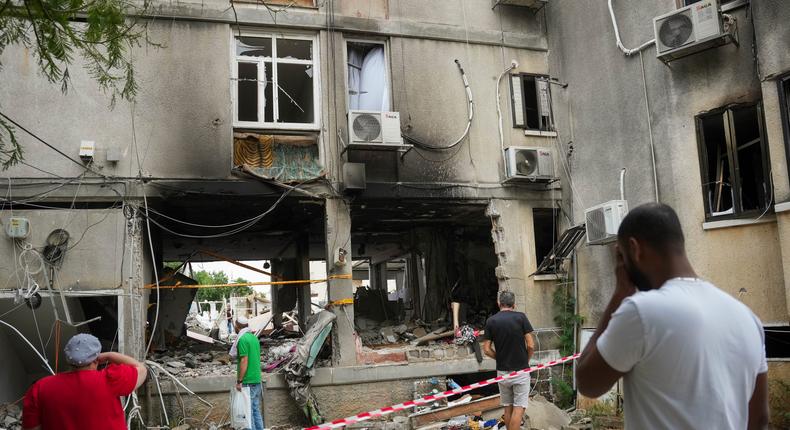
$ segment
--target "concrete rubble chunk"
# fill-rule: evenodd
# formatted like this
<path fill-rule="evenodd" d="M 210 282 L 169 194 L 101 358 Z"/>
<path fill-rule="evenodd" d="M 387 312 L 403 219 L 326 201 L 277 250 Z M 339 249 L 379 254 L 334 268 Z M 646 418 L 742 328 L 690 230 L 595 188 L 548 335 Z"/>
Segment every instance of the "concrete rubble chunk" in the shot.
<path fill-rule="evenodd" d="M 175 427 L 174 427 L 170 430 L 188 430 L 192 427 L 189 426 L 189 424 L 185 424 Z"/>
<path fill-rule="evenodd" d="M 230 364 L 230 363 L 232 359 L 230 355 L 226 354 L 222 354 L 222 355 L 217 356 L 216 355 L 214 359 L 222 364 L 226 364 L 224 365 Z"/>
<path fill-rule="evenodd" d="M 174 361 L 168 361 L 166 364 L 167 367 L 176 368 L 182 368 L 186 366 L 186 365 L 184 362 L 176 360 L 172 360 Z"/>
<path fill-rule="evenodd" d="M 571 419 L 568 414 L 540 395 L 538 395 L 530 400 L 526 413 L 529 418 L 531 428 L 546 430 L 560 430 L 571 423 Z"/>

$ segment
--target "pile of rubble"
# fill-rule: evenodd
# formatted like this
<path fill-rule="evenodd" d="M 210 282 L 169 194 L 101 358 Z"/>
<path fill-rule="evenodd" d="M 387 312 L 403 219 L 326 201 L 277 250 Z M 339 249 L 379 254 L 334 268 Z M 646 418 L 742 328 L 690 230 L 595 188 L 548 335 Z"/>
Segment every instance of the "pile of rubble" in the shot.
<path fill-rule="evenodd" d="M 234 374 L 235 366 L 232 359 L 228 353 L 229 346 L 221 343 L 207 344 L 186 339 L 180 341 L 178 345 L 172 345 L 167 351 L 151 353 L 148 358 L 162 365 L 167 371 L 180 378 L 185 377 L 191 377 Z"/>
<path fill-rule="evenodd" d="M 0 430 L 22 430 L 22 411 L 20 407 L 14 404 L 8 404 L 4 405 L 0 405 Z"/>
<path fill-rule="evenodd" d="M 407 344 L 415 341 L 434 331 L 443 331 L 446 327 L 446 323 L 441 323 L 431 324 L 420 321 L 411 321 L 399 324 L 393 324 L 387 321 L 379 322 L 368 318 L 360 317 L 356 317 L 355 322 L 361 340 L 364 345 L 372 347 L 387 345 L 392 345 Z"/>

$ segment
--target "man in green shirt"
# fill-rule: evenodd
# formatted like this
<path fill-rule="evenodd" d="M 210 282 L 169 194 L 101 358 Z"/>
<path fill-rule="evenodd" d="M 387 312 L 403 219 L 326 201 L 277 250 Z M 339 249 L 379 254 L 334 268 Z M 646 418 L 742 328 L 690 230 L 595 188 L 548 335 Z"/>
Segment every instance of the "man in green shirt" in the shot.
<path fill-rule="evenodd" d="M 263 389 L 261 369 L 261 361 L 260 342 L 253 332 L 249 329 L 247 317 L 239 316 L 236 321 L 235 325 L 236 330 L 239 334 L 234 345 L 231 349 L 231 356 L 238 356 L 236 388 L 240 392 L 243 386 L 249 387 L 250 391 L 251 404 L 252 430 L 264 430 L 263 417 L 261 409 L 261 403 L 263 395 Z"/>

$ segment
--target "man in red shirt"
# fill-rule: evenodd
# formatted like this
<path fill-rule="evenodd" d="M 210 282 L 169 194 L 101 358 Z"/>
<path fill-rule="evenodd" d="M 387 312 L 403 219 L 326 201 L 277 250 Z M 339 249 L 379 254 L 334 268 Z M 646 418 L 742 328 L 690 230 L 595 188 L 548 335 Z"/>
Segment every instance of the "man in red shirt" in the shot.
<path fill-rule="evenodd" d="M 78 334 L 71 338 L 64 349 L 65 357 L 74 370 L 43 378 L 34 383 L 25 395 L 23 407 L 23 430 L 48 430 L 52 429 L 65 430 L 127 430 L 125 417 L 119 397 L 129 395 L 144 383 L 147 375 L 146 366 L 131 357 L 115 352 L 100 353 L 101 345 L 97 338 L 89 334 Z M 98 365 L 108 363 L 106 368 L 98 371 Z"/>

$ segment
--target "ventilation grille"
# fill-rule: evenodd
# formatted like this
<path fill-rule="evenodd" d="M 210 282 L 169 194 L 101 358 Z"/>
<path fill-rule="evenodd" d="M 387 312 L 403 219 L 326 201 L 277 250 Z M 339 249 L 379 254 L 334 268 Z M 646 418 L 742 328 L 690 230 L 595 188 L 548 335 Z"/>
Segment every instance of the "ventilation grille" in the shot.
<path fill-rule="evenodd" d="M 606 239 L 608 235 L 606 227 L 605 211 L 603 207 L 587 212 L 586 217 L 586 225 L 588 242 L 594 242 Z"/>
<path fill-rule="evenodd" d="M 357 115 L 354 119 L 352 125 L 354 136 L 356 141 L 367 142 L 377 142 L 381 140 L 382 127 L 380 118 L 381 117 L 366 113 Z"/>

